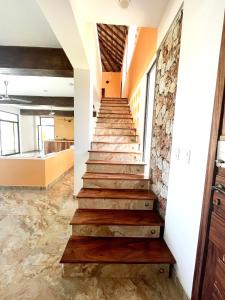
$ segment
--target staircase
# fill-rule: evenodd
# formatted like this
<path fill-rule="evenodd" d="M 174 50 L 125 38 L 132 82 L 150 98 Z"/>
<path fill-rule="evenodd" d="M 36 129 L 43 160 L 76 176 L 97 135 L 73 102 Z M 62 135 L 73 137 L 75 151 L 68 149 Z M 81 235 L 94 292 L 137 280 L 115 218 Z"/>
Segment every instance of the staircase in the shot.
<path fill-rule="evenodd" d="M 72 228 L 72 234 L 67 244 L 61 260 L 63 267 L 63 275 L 73 277 L 87 276 L 110 277 L 147 277 L 156 275 L 169 276 L 170 266 L 176 262 L 162 237 L 164 225 L 164 221 L 154 209 L 154 203 L 156 196 L 149 190 L 150 182 L 144 175 L 144 165 L 141 160 L 138 138 L 129 107 L 128 100 L 123 98 L 103 98 L 97 120 L 95 133 L 89 154 L 89 159 L 86 163 L 87 171 L 83 177 L 83 187 L 77 196 L 78 208 L 75 212 L 70 224 Z"/>

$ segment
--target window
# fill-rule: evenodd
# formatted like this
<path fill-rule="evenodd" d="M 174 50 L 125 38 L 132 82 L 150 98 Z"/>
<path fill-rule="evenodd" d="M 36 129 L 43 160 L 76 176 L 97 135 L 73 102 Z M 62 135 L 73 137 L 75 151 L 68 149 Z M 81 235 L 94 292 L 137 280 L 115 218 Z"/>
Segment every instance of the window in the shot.
<path fill-rule="evenodd" d="M 38 125 L 38 145 L 39 151 L 43 151 L 44 149 L 44 141 L 47 140 L 53 140 L 54 138 L 54 117 L 40 117 L 40 125 Z"/>
<path fill-rule="evenodd" d="M 19 124 L 18 115 L 16 114 L 11 113 L 2 111 L 0 111 L 0 154 L 3 156 L 16 154 L 20 152 L 19 143 Z"/>

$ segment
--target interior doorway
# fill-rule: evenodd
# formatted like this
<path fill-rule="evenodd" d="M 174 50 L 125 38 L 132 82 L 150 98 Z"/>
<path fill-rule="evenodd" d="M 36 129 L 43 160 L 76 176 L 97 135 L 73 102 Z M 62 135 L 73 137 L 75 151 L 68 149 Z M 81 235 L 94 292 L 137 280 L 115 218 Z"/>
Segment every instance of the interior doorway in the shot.
<path fill-rule="evenodd" d="M 39 151 L 44 151 L 44 141 L 47 140 L 54 140 L 54 118 L 52 117 L 40 117 L 40 125 L 38 125 L 38 147 Z"/>
<path fill-rule="evenodd" d="M 145 172 L 147 176 L 149 176 L 150 170 L 150 157 L 152 133 L 152 126 L 153 112 L 154 102 L 155 84 L 156 66 L 156 62 L 154 62 L 147 75 L 146 97 L 145 110 L 144 118 L 143 149 L 143 160 L 146 164 Z"/>

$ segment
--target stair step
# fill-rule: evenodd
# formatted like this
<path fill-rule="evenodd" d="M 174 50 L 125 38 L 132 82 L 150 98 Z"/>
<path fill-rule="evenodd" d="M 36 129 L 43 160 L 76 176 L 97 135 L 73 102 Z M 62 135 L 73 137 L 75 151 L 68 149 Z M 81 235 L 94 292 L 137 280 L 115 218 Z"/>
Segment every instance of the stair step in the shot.
<path fill-rule="evenodd" d="M 88 189 L 82 188 L 77 196 L 78 202 L 78 208 L 103 209 L 124 209 L 129 210 L 127 209 L 138 210 L 152 210 L 153 208 L 154 201 L 157 197 L 153 192 L 146 190 L 125 189 L 121 190 L 117 189 Z"/>
<path fill-rule="evenodd" d="M 63 263 L 117 263 L 121 264 L 123 263 L 128 264 L 132 263 L 151 264 L 157 263 L 158 264 L 174 264 L 175 260 L 168 247 L 163 239 L 130 238 L 102 237 L 83 237 L 71 236 L 66 246 L 66 248 L 60 262 Z"/>
<path fill-rule="evenodd" d="M 109 129 L 135 129 L 134 126 L 134 124 L 130 123 L 108 123 L 96 122 L 96 128 Z"/>
<path fill-rule="evenodd" d="M 130 225 L 130 226 L 134 225 L 138 226 L 153 225 L 163 226 L 164 222 L 158 213 L 154 211 L 146 211 L 138 210 L 134 211 L 130 210 L 107 210 L 101 209 L 103 210 L 93 209 L 77 209 L 69 225 L 81 225 L 85 224 L 102 225 Z"/>
<path fill-rule="evenodd" d="M 133 121 L 132 118 L 128 118 L 130 119 L 126 118 L 127 119 L 121 118 L 115 118 L 114 116 L 110 118 L 102 117 L 98 116 L 98 118 L 97 122 L 110 123 L 132 123 L 133 125 Z"/>
<path fill-rule="evenodd" d="M 137 143 L 118 143 L 96 142 L 92 142 L 91 145 L 91 149 L 93 150 L 110 151 L 128 151 L 126 152 L 138 151 L 139 149 L 139 144 Z"/>
<path fill-rule="evenodd" d="M 134 174 L 123 174 L 119 173 L 115 174 L 111 173 L 95 173 L 87 172 L 83 175 L 82 180 L 83 178 L 83 184 L 84 188 L 99 188 L 120 189 L 148 189 L 149 187 L 149 179 L 142 175 Z"/>
<path fill-rule="evenodd" d="M 98 135 L 114 135 L 112 134 L 119 135 L 136 135 L 136 129 L 128 129 L 108 128 L 104 129 L 100 128 L 96 128 L 95 130 L 95 134 Z"/>
<path fill-rule="evenodd" d="M 120 143 L 120 142 L 127 143 L 137 143 L 138 141 L 138 136 L 136 135 L 94 135 L 93 140 L 93 142 L 103 142 Z"/>
<path fill-rule="evenodd" d="M 106 101 L 127 101 L 128 103 L 128 98 L 114 97 L 103 97 L 101 100 L 101 102 Z"/>
<path fill-rule="evenodd" d="M 130 106 L 127 104 L 117 104 L 103 103 L 105 104 L 101 104 L 100 108 L 103 109 L 109 109 L 114 110 L 112 109 L 118 110 L 129 109 L 130 111 Z"/>
<path fill-rule="evenodd" d="M 72 231 L 73 235 L 80 236 L 95 236 L 108 237 L 112 236 L 117 237 L 135 237 L 156 238 L 160 238 L 160 232 L 164 226 L 164 222 L 162 218 L 154 211 L 146 211 L 118 210 L 113 210 L 105 209 L 107 210 L 89 209 L 77 209 L 71 221 L 70 225 L 72 225 Z"/>
<path fill-rule="evenodd" d="M 127 105 L 127 106 L 129 105 L 128 101 L 124 100 L 102 100 L 101 103 L 101 105 L 106 105 L 104 104 L 113 105 Z"/>
<path fill-rule="evenodd" d="M 100 113 L 99 112 L 98 117 L 103 118 L 108 118 L 113 119 L 113 118 L 117 119 L 115 118 L 120 118 L 131 119 L 131 120 L 133 119 L 130 113 L 126 114 L 122 113 L 121 114 L 105 113 Z"/>
<path fill-rule="evenodd" d="M 87 166 L 87 172 L 102 173 L 114 173 L 133 174 L 144 174 L 144 169 L 145 165 L 144 163 L 136 162 L 129 162 L 117 161 L 99 160 L 89 160 L 86 162 Z"/>
<path fill-rule="evenodd" d="M 89 150 L 89 159 L 92 160 L 106 160 L 111 161 L 116 160 L 114 161 L 129 162 L 140 162 L 142 157 L 142 153 L 140 151 L 138 152 L 125 152 L 109 151 L 93 150 Z"/>
<path fill-rule="evenodd" d="M 100 107 L 100 110 L 106 110 L 115 111 L 113 110 L 120 111 L 129 111 L 130 113 L 130 106 L 125 104 L 121 105 L 117 105 L 113 104 L 115 105 L 106 104 L 102 104 Z"/>
<path fill-rule="evenodd" d="M 109 108 L 104 108 L 100 107 L 99 114 L 105 114 L 103 113 L 110 114 L 124 114 L 131 115 L 131 113 L 129 107 L 125 109 L 125 107 L 122 111 L 120 108 L 120 110 L 113 108 L 107 109 Z"/>

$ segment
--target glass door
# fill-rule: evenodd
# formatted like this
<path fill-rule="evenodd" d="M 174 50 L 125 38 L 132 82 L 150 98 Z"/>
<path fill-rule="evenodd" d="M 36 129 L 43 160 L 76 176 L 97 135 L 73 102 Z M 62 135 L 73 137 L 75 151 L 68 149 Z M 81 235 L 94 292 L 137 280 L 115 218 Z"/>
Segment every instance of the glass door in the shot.
<path fill-rule="evenodd" d="M 19 141 L 19 128 L 18 115 L 6 112 L 0 111 L 0 154 L 4 156 L 10 155 L 17 154 L 20 152 Z"/>

